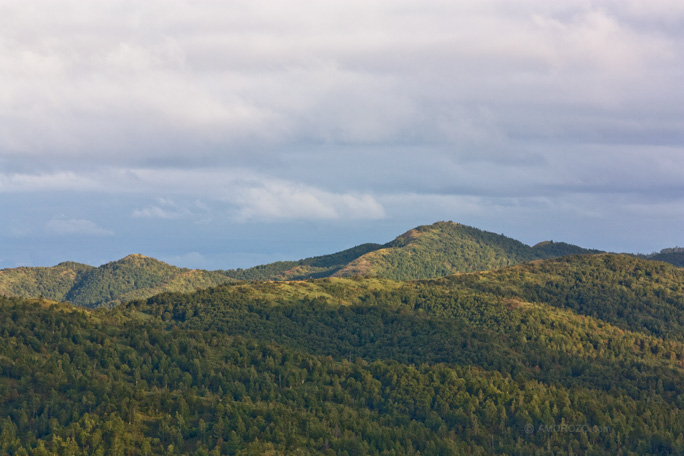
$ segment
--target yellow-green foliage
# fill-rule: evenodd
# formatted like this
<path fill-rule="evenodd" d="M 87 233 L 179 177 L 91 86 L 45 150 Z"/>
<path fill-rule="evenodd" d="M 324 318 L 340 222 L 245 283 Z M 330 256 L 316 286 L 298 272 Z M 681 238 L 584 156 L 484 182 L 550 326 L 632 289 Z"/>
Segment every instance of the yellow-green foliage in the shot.
<path fill-rule="evenodd" d="M 378 276 L 400 280 L 442 277 L 453 273 L 491 270 L 542 258 L 548 258 L 570 254 L 589 253 L 598 253 L 563 243 L 544 243 L 533 248 L 511 238 L 451 222 L 439 222 L 432 225 L 418 227 L 405 233 L 381 249 L 373 251 L 358 258 L 334 274 L 338 276 L 359 275 Z"/>
<path fill-rule="evenodd" d="M 179 268 L 142 255 L 131 255 L 116 262 L 108 263 L 97 268 L 76 263 L 65 263 L 49 268 L 22 268 L 0 270 L 0 295 L 10 296 L 33 297 L 42 296 L 51 299 L 68 301 L 85 307 L 110 306 L 132 299 L 142 299 L 166 291 L 186 292 L 227 282 L 233 281 L 223 273 Z"/>
<path fill-rule="evenodd" d="M 121 260 L 96 267 L 74 263 L 63 263 L 51 268 L 21 268 L 0 270 L 0 296 L 44 297 L 57 300 L 66 300 L 86 307 L 111 306 L 128 300 L 145 298 L 165 291 L 186 292 L 236 280 L 299 280 L 337 276 L 375 276 L 401 280 L 439 277 L 458 272 L 468 272 L 493 269 L 531 260 L 575 253 L 594 253 L 569 244 L 545 242 L 532 248 L 510 238 L 450 222 L 440 222 L 433 225 L 417 227 L 385 245 L 365 244 L 333 254 L 296 261 L 278 262 L 242 270 L 218 271 L 191 270 L 175 267 L 141 255 L 131 255 Z"/>
<path fill-rule="evenodd" d="M 53 267 L 40 267 L 32 268 L 24 267 L 0 270 L 0 295 L 9 296 L 37 297 L 42 296 L 57 300 L 63 300 L 78 280 L 89 271 L 95 269 L 90 266 L 71 262 L 65 262 Z"/>
<path fill-rule="evenodd" d="M 367 243 L 337 253 L 304 259 L 297 261 L 282 261 L 254 267 L 245 270 L 241 269 L 224 271 L 229 277 L 239 280 L 300 280 L 325 277 L 331 276 L 350 262 L 367 253 L 382 247 L 378 244 Z"/>

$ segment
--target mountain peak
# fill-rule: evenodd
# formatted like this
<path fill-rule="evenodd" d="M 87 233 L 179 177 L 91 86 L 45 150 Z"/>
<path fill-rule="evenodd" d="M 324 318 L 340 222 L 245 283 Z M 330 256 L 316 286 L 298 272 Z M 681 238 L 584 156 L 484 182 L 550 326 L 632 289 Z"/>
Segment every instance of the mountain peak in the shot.
<path fill-rule="evenodd" d="M 397 237 L 393 242 L 399 244 L 407 244 L 417 239 L 423 234 L 431 232 L 437 232 L 457 228 L 459 224 L 449 221 L 441 221 L 428 225 L 421 225 L 411 229 Z"/>
<path fill-rule="evenodd" d="M 451 221 L 442 221 L 431 224 L 419 226 L 406 232 L 381 248 L 358 258 L 336 273 L 335 276 L 374 275 L 398 280 L 431 278 L 464 272 L 474 272 L 501 268 L 524 262 L 570 254 L 591 253 L 599 253 L 568 244 L 546 242 L 535 248 L 508 237 Z"/>
<path fill-rule="evenodd" d="M 125 261 L 144 260 L 148 260 L 153 259 L 151 260 L 160 261 L 155 259 L 138 253 L 133 253 L 135 254 L 130 254 L 126 256 L 119 260 L 117 261 L 121 262 Z"/>
<path fill-rule="evenodd" d="M 155 258 L 146 256 L 141 254 L 136 253 L 134 254 L 130 254 L 120 259 L 106 264 L 100 267 L 117 266 L 125 266 L 138 267 L 148 265 L 157 265 L 161 267 L 177 269 L 182 269 L 168 264 L 162 261 Z"/>

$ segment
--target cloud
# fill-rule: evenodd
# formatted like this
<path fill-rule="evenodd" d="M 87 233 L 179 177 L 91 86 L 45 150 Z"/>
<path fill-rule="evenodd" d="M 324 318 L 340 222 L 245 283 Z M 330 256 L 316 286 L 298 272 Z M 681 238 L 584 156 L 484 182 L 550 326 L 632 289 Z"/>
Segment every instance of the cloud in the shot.
<path fill-rule="evenodd" d="M 63 193 L 120 194 L 143 199 L 143 203 L 129 211 L 133 218 L 184 219 L 207 222 L 217 217 L 245 220 L 333 220 L 356 219 L 375 220 L 386 218 L 381 197 L 411 193 L 420 194 L 527 198 L 537 196 L 551 198 L 574 193 L 641 195 L 670 200 L 670 195 L 681 193 L 684 156 L 677 147 L 638 145 L 616 147 L 612 145 L 556 145 L 552 154 L 547 153 L 548 144 L 542 143 L 533 147 L 518 147 L 505 151 L 485 151 L 473 156 L 448 148 L 374 148 L 370 154 L 363 149 L 333 148 L 320 157 L 318 149 L 285 154 L 280 168 L 260 171 L 242 167 L 187 168 L 116 168 L 47 173 L 0 174 L 0 193 L 35 194 L 46 191 Z"/>
<path fill-rule="evenodd" d="M 158 205 L 151 205 L 141 209 L 136 209 L 132 212 L 132 216 L 136 218 L 149 218 L 172 219 L 176 219 L 185 218 L 193 215 L 193 211 L 188 207 L 180 205 L 174 201 L 166 198 L 158 198 Z M 195 206 L 206 210 L 207 207 L 196 201 Z"/>
<path fill-rule="evenodd" d="M 467 217 L 486 228 L 490 220 L 520 220 L 520 227 L 554 225 L 547 215 L 551 209 L 568 229 L 603 218 L 606 229 L 642 223 L 641 214 L 672 225 L 669 209 L 680 215 L 684 162 L 684 93 L 680 88 L 684 75 L 684 4 L 678 0 L 522 1 L 514 3 L 507 0 L 423 1 L 403 0 L 302 2 L 257 0 L 177 2 L 104 0 L 96 1 L 6 0 L 0 7 L 0 190 L 0 210 L 9 215 L 6 231 L 26 232 L 47 214 L 86 214 L 82 218 L 55 217 L 52 231 L 102 232 L 104 226 L 132 238 L 157 229 L 201 238 L 197 231 L 223 233 L 230 228 L 294 224 L 303 220 L 327 226 L 372 223 L 409 228 L 408 222 Z M 677 237 L 660 231 L 635 230 L 660 242 Z M 98 209 L 99 199 L 113 203 L 105 212 Z M 208 258 L 206 250 L 191 248 Z"/>
<path fill-rule="evenodd" d="M 98 181 L 98 174 L 90 173 L 81 173 L 73 171 L 59 171 L 55 172 L 44 172 L 32 173 L 28 172 L 18 173 L 6 173 L 0 172 L 0 193 L 31 192 L 53 191 L 57 190 L 62 191 L 90 191 L 103 189 L 101 181 Z"/>
<path fill-rule="evenodd" d="M 133 217 L 172 219 L 191 217 L 196 218 L 207 217 L 210 213 L 213 218 L 222 213 L 229 213 L 228 217 L 237 221 L 292 220 L 381 219 L 385 216 L 383 206 L 369 193 L 353 192 L 332 192 L 318 187 L 245 170 L 216 169 L 212 170 L 134 170 L 120 175 L 135 175 L 140 184 L 139 192 L 162 191 L 184 197 L 195 195 L 201 199 L 188 204 L 175 202 L 168 198 L 160 198 L 157 204 L 133 211 Z"/>
<path fill-rule="evenodd" d="M 526 1 L 513 7 L 506 1 L 460 2 L 426 1 L 419 6 L 407 1 L 308 3 L 306 8 L 289 2 L 177 2 L 172 6 L 153 1 L 131 6 L 116 0 L 87 4 L 73 2 L 57 7 L 45 0 L 28 9 L 19 1 L 5 2 L 0 23 L 4 38 L 0 40 L 0 153 L 15 160 L 40 158 L 58 165 L 66 159 L 80 162 L 132 164 L 176 160 L 194 163 L 207 157 L 226 162 L 261 160 L 256 150 L 274 157 L 282 144 L 321 143 L 446 143 L 467 149 L 473 146 L 505 147 L 508 137 L 597 139 L 595 126 L 619 118 L 646 126 L 645 136 L 655 137 L 657 124 L 672 133 L 682 130 L 682 97 L 671 92 L 683 75 L 680 30 L 671 25 L 684 17 L 681 7 L 669 2 L 623 2 Z M 669 113 L 664 124 L 659 114 Z M 626 123 L 619 131 L 630 131 Z"/>
<path fill-rule="evenodd" d="M 385 214 L 382 206 L 369 192 L 347 191 L 337 192 L 244 169 L 113 169 L 105 171 L 59 172 L 51 174 L 0 174 L 0 192 L 33 193 L 38 191 L 108 193 L 136 195 L 164 194 L 169 196 L 156 198 L 156 203 L 133 209 L 130 214 L 133 218 L 153 218 L 170 220 L 186 218 L 204 222 L 223 212 L 240 221 L 269 220 L 289 220 L 382 219 Z M 63 218 L 52 219 L 49 225 L 53 231 L 63 233 L 79 230 L 93 234 L 103 230 L 89 225 L 86 220 L 67 220 Z"/>
<path fill-rule="evenodd" d="M 102 228 L 92 221 L 85 219 L 70 219 L 63 216 L 59 216 L 51 219 L 46 225 L 46 230 L 52 234 L 63 235 L 77 235 L 100 236 L 110 236 L 114 234 L 112 231 Z"/>
<path fill-rule="evenodd" d="M 336 194 L 308 186 L 301 185 L 280 181 L 269 181 L 257 186 L 237 190 L 237 194 L 234 201 L 238 206 L 238 219 L 245 220 L 270 219 L 283 220 L 353 219 L 382 219 L 385 215 L 383 207 L 372 196 L 365 194 Z"/>
<path fill-rule="evenodd" d="M 189 213 L 185 211 L 180 212 L 178 211 L 169 211 L 168 209 L 164 209 L 157 206 L 149 206 L 142 209 L 137 209 L 133 211 L 132 216 L 139 218 L 152 218 L 173 219 L 183 217 Z"/>

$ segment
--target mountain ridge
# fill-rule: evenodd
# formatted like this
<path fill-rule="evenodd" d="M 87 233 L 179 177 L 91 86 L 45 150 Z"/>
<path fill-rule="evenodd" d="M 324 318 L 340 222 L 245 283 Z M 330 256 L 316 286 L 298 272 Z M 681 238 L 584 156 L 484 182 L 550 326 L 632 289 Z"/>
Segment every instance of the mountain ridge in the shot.
<path fill-rule="evenodd" d="M 0 296 L 44 297 L 58 301 L 67 301 L 84 307 L 113 306 L 126 300 L 145 298 L 164 291 L 189 291 L 226 282 L 232 280 L 219 272 L 180 268 L 141 254 L 130 254 L 123 258 L 96 267 L 70 261 L 62 262 L 53 267 L 39 267 L 35 268 L 23 267 L 0 270 Z"/>
<path fill-rule="evenodd" d="M 399 280 L 409 280 L 441 277 L 456 273 L 490 270 L 541 259 L 559 257 L 572 254 L 595 254 L 601 252 L 561 242 L 546 241 L 530 246 L 509 237 L 449 221 L 443 221 L 428 225 L 423 225 L 410 229 L 386 244 L 366 243 L 331 254 L 318 256 L 295 261 L 282 261 L 241 269 L 211 271 L 176 267 L 139 253 L 131 254 L 121 259 L 96 267 L 70 261 L 66 261 L 52 267 L 0 269 L 0 296 L 43 297 L 56 300 L 66 300 L 85 307 L 112 306 L 127 300 L 145 298 L 164 291 L 187 292 L 232 281 L 249 280 L 301 280 L 330 277 L 375 276 Z"/>
<path fill-rule="evenodd" d="M 648 254 L 642 254 L 636 255 L 642 258 L 657 261 L 661 261 L 669 263 L 674 265 L 678 267 L 684 267 L 684 248 L 680 247 L 674 247 L 672 248 L 666 248 L 654 253 Z"/>
<path fill-rule="evenodd" d="M 473 272 L 504 267 L 524 262 L 570 254 L 589 254 L 601 252 L 563 243 L 550 243 L 537 247 L 531 247 L 521 242 L 503 235 L 448 221 L 443 221 L 428 225 L 422 225 L 408 231 L 376 250 L 358 258 L 333 275 L 339 277 L 358 275 L 376 275 L 397 280 L 407 280 L 437 277 L 459 272 Z"/>

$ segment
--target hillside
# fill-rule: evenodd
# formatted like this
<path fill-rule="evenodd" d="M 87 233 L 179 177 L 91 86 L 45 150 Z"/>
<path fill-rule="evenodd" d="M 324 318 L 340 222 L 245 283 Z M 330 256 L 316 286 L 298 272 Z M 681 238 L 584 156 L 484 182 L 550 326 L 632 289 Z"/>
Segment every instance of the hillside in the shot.
<path fill-rule="evenodd" d="M 502 235 L 451 222 L 438 222 L 432 225 L 421 226 L 407 232 L 381 248 L 360 257 L 338 271 L 334 275 L 340 277 L 357 275 L 366 276 L 376 276 L 402 280 L 443 277 L 449 274 L 490 270 L 538 259 L 584 253 L 598 253 L 598 251 L 585 249 L 565 243 L 544 242 L 532 247 Z"/>
<path fill-rule="evenodd" d="M 587 256 L 572 256 L 528 263 L 479 275 L 460 275 L 442 279 L 452 284 L 459 284 L 480 293 L 493 293 L 502 298 L 544 303 L 556 307 L 599 319 L 622 329 L 684 342 L 684 270 L 666 263 L 639 259 L 631 255 L 602 254 Z"/>
<path fill-rule="evenodd" d="M 574 245 L 563 242 L 543 241 L 533 246 L 533 250 L 536 256 L 540 259 L 554 258 L 572 255 L 603 253 L 601 251 L 593 249 L 587 249 Z"/>
<path fill-rule="evenodd" d="M 74 262 L 65 262 L 52 267 L 23 267 L 0 270 L 0 296 L 43 297 L 60 301 L 66 300 L 66 296 L 80 278 L 94 267 Z"/>
<path fill-rule="evenodd" d="M 398 280 L 434 278 L 456 273 L 490 270 L 537 259 L 584 253 L 599 253 L 565 243 L 544 242 L 532 247 L 507 237 L 451 222 L 440 222 L 415 228 L 384 245 L 367 243 L 337 253 L 294 261 L 282 261 L 245 269 L 221 271 L 190 270 L 169 265 L 158 260 L 140 255 L 130 255 L 120 260 L 96 267 L 70 262 L 62 263 L 54 267 L 20 268 L 0 270 L 0 296 L 43 297 L 55 300 L 63 300 L 87 307 L 110 306 L 132 299 L 144 298 L 166 291 L 187 292 L 235 280 L 302 280 L 327 277 L 376 276 Z"/>
<path fill-rule="evenodd" d="M 22 268 L 0 270 L 0 296 L 41 297 L 61 301 L 68 301 L 84 307 L 112 306 L 126 300 L 145 298 L 164 291 L 190 291 L 223 283 L 231 280 L 222 273 L 178 268 L 149 257 L 134 254 L 117 261 L 94 267 L 71 262 L 62 263 L 54 267 Z"/>
<path fill-rule="evenodd" d="M 309 258 L 297 261 L 281 261 L 245 269 L 229 270 L 225 271 L 225 275 L 238 280 L 301 280 L 331 276 L 352 261 L 365 254 L 381 248 L 380 244 L 367 243 L 337 253 Z"/>
<path fill-rule="evenodd" d="M 646 255 L 639 255 L 639 257 L 648 259 L 656 261 L 660 261 L 669 263 L 674 265 L 678 267 L 684 267 L 684 248 L 678 247 L 670 248 L 663 249 L 659 252 Z"/>
<path fill-rule="evenodd" d="M 683 454 L 684 450 L 684 277 L 681 268 L 622 255 L 597 255 L 538 261 L 497 271 L 457 275 L 439 279 L 404 282 L 374 278 L 328 278 L 305 281 L 231 283 L 192 293 L 168 293 L 95 312 L 46 301 L 0 298 L 0 454 L 73 455 L 98 454 L 302 454 L 377 455 L 538 454 L 571 455 Z M 654 318 L 668 324 L 660 330 L 651 326 Z M 604 299 L 620 289 L 622 293 L 610 302 Z"/>
<path fill-rule="evenodd" d="M 67 301 L 87 307 L 110 306 L 132 299 L 146 298 L 165 291 L 187 292 L 235 280 L 300 280 L 329 276 L 360 256 L 381 247 L 379 244 L 364 244 L 337 253 L 295 261 L 282 261 L 246 269 L 218 271 L 192 270 L 173 266 L 152 258 L 136 254 L 96 267 L 70 262 L 61 263 L 53 267 L 24 267 L 0 270 L 0 296 L 43 297 L 59 301 Z"/>

